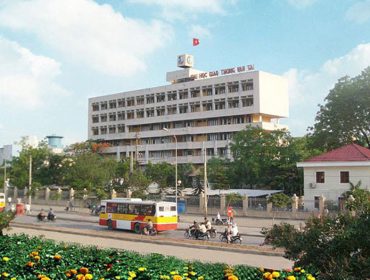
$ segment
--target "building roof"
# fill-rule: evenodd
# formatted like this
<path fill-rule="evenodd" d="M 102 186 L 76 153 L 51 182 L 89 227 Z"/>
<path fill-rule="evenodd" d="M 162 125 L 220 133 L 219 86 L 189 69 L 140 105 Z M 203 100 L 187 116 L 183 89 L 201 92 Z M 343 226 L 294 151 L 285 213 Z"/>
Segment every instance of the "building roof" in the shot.
<path fill-rule="evenodd" d="M 305 161 L 306 162 L 332 162 L 359 161 L 370 161 L 370 149 L 365 148 L 356 144 L 349 144 L 320 155 L 311 158 Z"/>

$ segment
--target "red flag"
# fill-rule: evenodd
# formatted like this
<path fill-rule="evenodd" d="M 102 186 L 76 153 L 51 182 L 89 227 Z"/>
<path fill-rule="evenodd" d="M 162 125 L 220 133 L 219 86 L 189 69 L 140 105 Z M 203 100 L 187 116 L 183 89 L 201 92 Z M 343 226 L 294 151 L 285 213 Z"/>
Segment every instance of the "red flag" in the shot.
<path fill-rule="evenodd" d="M 200 43 L 198 38 L 193 38 L 193 46 L 196 46 L 200 44 L 198 43 Z"/>

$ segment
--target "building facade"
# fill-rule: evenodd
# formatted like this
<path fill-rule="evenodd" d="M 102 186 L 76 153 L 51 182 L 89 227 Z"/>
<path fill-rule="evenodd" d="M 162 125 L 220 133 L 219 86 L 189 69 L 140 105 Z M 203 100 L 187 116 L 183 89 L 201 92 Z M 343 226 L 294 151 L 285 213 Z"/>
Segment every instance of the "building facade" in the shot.
<path fill-rule="evenodd" d="M 355 144 L 350 144 L 309 159 L 303 162 L 297 163 L 297 167 L 302 167 L 304 171 L 304 208 L 311 210 L 319 208 L 320 195 L 324 197 L 327 203 L 341 207 L 343 200 L 343 193 L 351 189 L 350 183 L 355 185 L 361 182 L 360 187 L 364 189 L 370 190 L 370 150 Z"/>
<path fill-rule="evenodd" d="M 5 145 L 1 148 L 0 149 L 0 165 L 2 165 L 6 162 L 4 161 L 11 161 L 13 156 L 12 154 L 13 146 L 11 145 Z"/>
<path fill-rule="evenodd" d="M 286 80 L 279 76 L 260 71 L 255 71 L 252 65 L 207 72 L 203 72 L 192 68 L 193 57 L 189 55 L 180 55 L 178 59 L 178 66 L 184 69 L 167 73 L 168 85 L 90 98 L 88 106 L 88 139 L 93 140 L 103 140 L 110 143 L 111 147 L 107 148 L 105 152 L 121 158 L 128 157 L 132 154 L 140 164 L 154 163 L 163 161 L 174 162 L 177 151 L 177 163 L 203 163 L 203 156 L 204 150 L 209 157 L 217 156 L 230 158 L 230 141 L 235 133 L 244 129 L 247 125 L 258 126 L 267 130 L 283 129 L 288 127 L 279 124 L 279 118 L 288 117 L 288 93 Z"/>

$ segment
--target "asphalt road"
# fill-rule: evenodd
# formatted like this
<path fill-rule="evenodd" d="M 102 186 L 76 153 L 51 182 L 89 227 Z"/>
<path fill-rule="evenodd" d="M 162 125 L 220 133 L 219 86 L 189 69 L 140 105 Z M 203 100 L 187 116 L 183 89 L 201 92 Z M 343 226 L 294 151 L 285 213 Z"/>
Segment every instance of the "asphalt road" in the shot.
<path fill-rule="evenodd" d="M 93 245 L 106 248 L 106 247 L 136 251 L 143 254 L 152 253 L 158 253 L 190 260 L 199 260 L 207 262 L 221 262 L 233 265 L 240 264 L 277 269 L 291 268 L 292 262 L 285 259 L 277 252 L 270 251 L 258 246 L 263 240 L 261 236 L 243 236 L 244 240 L 242 245 L 221 243 L 218 238 L 207 241 L 188 240 L 183 237 L 184 230 L 165 232 L 153 237 L 141 236 L 131 232 L 114 230 L 110 231 L 106 227 L 102 227 L 97 224 L 99 218 L 82 213 L 56 213 L 60 217 L 54 222 L 38 222 L 35 216 L 17 216 L 9 233 L 24 233 L 35 236 L 41 236 L 59 241 L 78 243 L 85 245 Z M 185 222 L 182 226 L 188 226 Z"/>

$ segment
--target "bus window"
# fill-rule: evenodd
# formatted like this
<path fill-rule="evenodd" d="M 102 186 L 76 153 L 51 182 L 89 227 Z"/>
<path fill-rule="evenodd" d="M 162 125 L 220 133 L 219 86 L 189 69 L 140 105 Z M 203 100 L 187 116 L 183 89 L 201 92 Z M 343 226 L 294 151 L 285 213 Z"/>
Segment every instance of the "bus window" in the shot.
<path fill-rule="evenodd" d="M 133 204 L 129 204 L 128 207 L 128 214 L 132 214 L 137 215 L 140 213 L 140 207 L 141 209 L 140 205 Z"/>
<path fill-rule="evenodd" d="M 170 210 L 172 211 L 176 211 L 176 206 L 171 206 Z"/>
<path fill-rule="evenodd" d="M 117 203 L 107 203 L 107 212 L 110 213 L 117 213 Z"/>
<path fill-rule="evenodd" d="M 164 212 L 164 207 L 162 206 L 159 207 L 159 212 Z"/>
<path fill-rule="evenodd" d="M 128 212 L 128 205 L 126 204 L 118 204 L 117 211 L 117 213 L 123 214 L 127 214 Z"/>
<path fill-rule="evenodd" d="M 143 215 L 152 216 L 155 214 L 155 205 L 142 205 L 142 213 Z"/>

